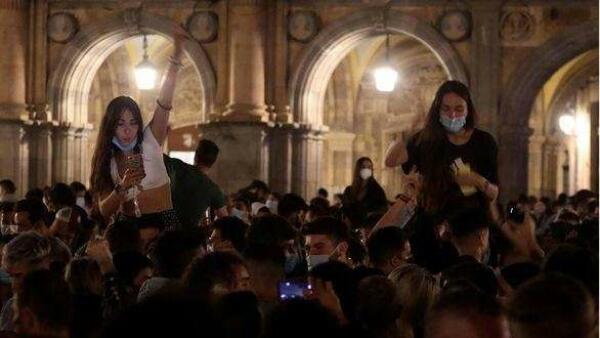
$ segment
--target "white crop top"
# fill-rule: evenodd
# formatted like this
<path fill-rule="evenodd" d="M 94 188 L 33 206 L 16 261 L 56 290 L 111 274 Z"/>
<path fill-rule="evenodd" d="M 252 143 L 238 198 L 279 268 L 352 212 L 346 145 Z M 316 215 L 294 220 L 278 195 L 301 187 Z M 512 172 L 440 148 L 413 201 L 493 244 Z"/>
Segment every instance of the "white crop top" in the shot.
<path fill-rule="evenodd" d="M 163 160 L 163 155 L 162 148 L 158 143 L 153 134 L 150 127 L 146 126 L 143 133 L 143 141 L 141 145 L 141 152 L 145 177 L 142 179 L 141 184 L 142 190 L 147 190 L 160 187 L 166 184 L 170 184 L 170 180 Z M 114 156 L 111 160 L 111 174 L 114 184 L 118 183 L 120 180 L 117 164 Z M 139 193 L 139 189 L 136 187 L 127 191 L 127 200 L 131 200 Z"/>

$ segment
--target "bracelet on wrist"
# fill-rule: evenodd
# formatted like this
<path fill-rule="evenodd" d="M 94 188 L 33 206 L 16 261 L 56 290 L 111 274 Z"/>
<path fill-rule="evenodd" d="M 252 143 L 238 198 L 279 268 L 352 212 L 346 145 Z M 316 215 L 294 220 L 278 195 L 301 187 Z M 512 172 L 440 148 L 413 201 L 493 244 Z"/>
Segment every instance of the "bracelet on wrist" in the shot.
<path fill-rule="evenodd" d="M 179 68 L 183 67 L 183 63 L 179 60 L 172 56 L 168 58 L 170 63 L 178 68 Z"/>
<path fill-rule="evenodd" d="M 170 104 L 169 106 L 163 105 L 157 98 L 156 102 L 158 106 L 159 107 L 163 110 L 168 111 L 172 110 L 172 106 Z"/>
<path fill-rule="evenodd" d="M 407 203 L 411 201 L 412 199 L 407 195 L 402 193 L 398 195 L 397 198 L 405 203 Z"/>

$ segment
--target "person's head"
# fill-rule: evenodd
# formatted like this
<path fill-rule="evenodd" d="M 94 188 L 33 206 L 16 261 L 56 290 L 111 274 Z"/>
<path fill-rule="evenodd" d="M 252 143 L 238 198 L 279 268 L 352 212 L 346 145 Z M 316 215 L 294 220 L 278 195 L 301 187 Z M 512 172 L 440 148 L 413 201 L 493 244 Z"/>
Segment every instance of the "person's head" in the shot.
<path fill-rule="evenodd" d="M 305 215 L 305 222 L 310 222 L 319 217 L 330 216 L 329 201 L 325 199 L 317 197 L 311 200 Z"/>
<path fill-rule="evenodd" d="M 12 202 L 0 202 L 0 225 L 10 225 L 14 224 L 14 211 L 16 203 Z M 7 230 L 3 229 L 3 232 Z"/>
<path fill-rule="evenodd" d="M 248 338 L 259 338 L 261 333 L 262 325 L 262 317 L 258 307 L 258 300 L 255 294 L 249 291 L 239 291 L 224 295 L 216 304 L 215 308 L 217 317 L 220 324 L 219 328 L 223 338 L 237 338 L 241 337 Z"/>
<path fill-rule="evenodd" d="M 200 258 L 196 258 L 190 265 L 183 278 L 184 286 L 189 290 L 192 295 L 202 298 L 206 297 L 210 298 L 214 297 L 218 298 L 225 294 L 233 292 L 250 290 L 251 285 L 249 272 L 245 263 L 241 257 L 236 254 L 228 252 L 212 252 Z"/>
<path fill-rule="evenodd" d="M 248 221 L 249 220 L 250 210 L 251 212 L 250 202 L 245 198 L 241 196 L 240 196 L 233 198 L 233 207 L 230 212 L 231 215 L 240 219 L 244 221 Z"/>
<path fill-rule="evenodd" d="M 126 148 L 130 147 L 138 149 L 143 140 L 143 121 L 140 109 L 138 105 L 131 97 L 125 96 L 120 96 L 113 99 L 108 105 L 99 127 L 97 141 L 94 153 L 92 159 L 91 180 L 91 190 L 95 193 L 100 193 L 108 191 L 112 188 L 113 184 L 110 174 L 110 159 L 115 151 L 121 151 L 121 148 Z"/>
<path fill-rule="evenodd" d="M 275 215 L 269 215 L 255 219 L 249 228 L 247 234 L 247 246 L 244 255 L 247 258 L 262 261 L 269 261 L 274 264 L 282 267 L 289 255 L 294 253 L 294 241 L 296 237 L 296 232 L 291 226 L 283 217 Z"/>
<path fill-rule="evenodd" d="M 152 261 L 144 255 L 136 251 L 125 251 L 116 253 L 113 257 L 113 262 L 117 273 L 121 281 L 126 285 L 133 288 L 135 290 L 139 290 L 144 282 L 148 279 L 152 277 Z"/>
<path fill-rule="evenodd" d="M 596 316 L 594 309 L 594 302 L 584 287 L 578 282 L 566 276 L 557 274 L 543 274 L 525 283 L 515 291 L 508 303 L 508 311 L 511 332 L 513 338 L 585 338 L 590 337 L 594 327 Z"/>
<path fill-rule="evenodd" d="M 42 189 L 38 188 L 33 188 L 26 192 L 25 199 L 35 199 L 43 202 L 44 196 L 44 192 Z"/>
<path fill-rule="evenodd" d="M 97 261 L 91 258 L 85 257 L 81 258 L 77 258 L 71 261 L 67 267 L 66 271 L 65 278 L 70 288 L 72 294 L 77 295 L 102 295 L 103 289 L 101 269 Z"/>
<path fill-rule="evenodd" d="M 106 238 L 108 242 L 110 251 L 114 254 L 121 251 L 137 251 L 142 252 L 143 248 L 142 242 L 139 231 L 136 225 L 130 222 L 124 221 L 118 221 L 109 226 L 106 231 Z"/>
<path fill-rule="evenodd" d="M 305 225 L 304 233 L 305 239 L 305 245 L 309 269 L 321 263 L 330 259 L 338 260 L 345 263 L 347 259 L 348 243 L 349 234 L 347 226 L 339 220 L 332 217 L 321 217 Z"/>
<path fill-rule="evenodd" d="M 246 233 L 248 229 L 248 225 L 237 217 L 227 216 L 229 217 L 218 218 L 213 224 L 213 230 L 209 239 L 209 244 L 211 244 L 214 251 L 236 251 L 239 253 L 243 253 L 246 246 Z"/>
<path fill-rule="evenodd" d="M 468 129 L 472 129 L 475 125 L 477 118 L 477 114 L 473 104 L 469 90 L 462 82 L 451 80 L 443 83 L 438 89 L 429 111 L 426 122 L 425 128 L 450 133 L 458 132 L 464 128 Z"/>
<path fill-rule="evenodd" d="M 37 270 L 27 274 L 23 280 L 22 286 L 17 292 L 14 304 L 14 315 L 13 320 L 17 332 L 25 336 L 48 336 L 61 335 L 66 333 L 70 322 L 71 308 L 71 295 L 67 283 L 58 275 L 47 270 Z"/>
<path fill-rule="evenodd" d="M 209 140 L 205 139 L 201 139 L 198 143 L 195 153 L 194 160 L 195 165 L 201 168 L 210 169 L 216 161 L 219 153 L 219 149 L 217 145 L 213 142 Z"/>
<path fill-rule="evenodd" d="M 51 252 L 52 246 L 50 241 L 45 237 L 36 232 L 30 231 L 21 234 L 10 241 L 4 248 L 2 260 L 2 266 L 11 277 L 13 290 L 14 291 L 18 290 L 22 282 L 25 275 L 31 271 L 38 269 L 49 269 L 51 261 Z"/>
<path fill-rule="evenodd" d="M 6 195 L 13 194 L 17 193 L 16 192 L 16 186 L 14 182 L 12 180 L 8 179 L 2 179 L 4 180 L 0 180 L 0 199 Z"/>
<path fill-rule="evenodd" d="M 323 199 L 325 199 L 327 200 L 329 195 L 328 191 L 324 188 L 319 188 L 317 192 L 317 196 Z"/>
<path fill-rule="evenodd" d="M 426 313 L 432 305 L 439 292 L 438 283 L 434 276 L 424 268 L 414 264 L 407 264 L 393 270 L 388 276 L 391 281 L 395 285 L 398 298 L 402 307 L 402 316 L 404 325 L 408 325 L 407 329 L 415 331 L 422 332 Z"/>
<path fill-rule="evenodd" d="M 361 157 L 356 161 L 354 169 L 353 180 L 353 186 L 357 187 L 356 185 L 368 180 L 373 177 L 373 163 L 371 159 L 367 157 Z"/>
<path fill-rule="evenodd" d="M 500 305 L 495 298 L 480 292 L 476 289 L 470 288 L 466 285 L 456 285 L 443 290 L 426 316 L 425 325 L 425 338 L 453 338 L 457 337 L 466 338 L 510 338 L 508 323 Z"/>
<path fill-rule="evenodd" d="M 401 311 L 401 306 L 394 285 L 389 279 L 384 276 L 372 276 L 362 279 L 358 286 L 356 308 L 357 316 L 357 320 L 373 334 L 384 334 L 394 332 L 396 320 L 400 317 Z"/>
<path fill-rule="evenodd" d="M 451 234 L 451 241 L 461 255 L 468 255 L 472 256 L 481 262 L 485 253 L 489 247 L 489 221 L 483 211 L 474 209 L 468 210 L 461 210 L 448 218 L 448 223 Z"/>
<path fill-rule="evenodd" d="M 372 266 L 381 270 L 387 275 L 393 270 L 407 263 L 411 257 L 411 248 L 407 237 L 402 229 L 394 226 L 380 228 L 367 239 L 367 249 L 370 262 Z"/>
<path fill-rule="evenodd" d="M 194 258 L 202 256 L 205 253 L 203 248 L 204 236 L 197 231 L 190 230 L 186 231 L 178 230 L 172 230 L 163 232 L 158 238 L 153 251 L 151 254 L 151 258 L 155 266 L 156 271 L 160 277 L 175 279 L 181 278 L 186 269 Z"/>
<path fill-rule="evenodd" d="M 295 228 L 299 228 L 303 222 L 304 214 L 308 207 L 304 199 L 298 195 L 292 193 L 288 193 L 283 196 L 280 200 L 278 204 L 278 211 L 279 215 L 283 217 L 289 221 Z"/>
<path fill-rule="evenodd" d="M 71 188 L 67 185 L 63 183 L 56 183 L 50 191 L 49 198 L 50 198 L 49 203 L 54 211 L 56 211 L 64 207 L 71 207 L 75 205 L 75 201 L 76 197 L 74 193 Z"/>
<path fill-rule="evenodd" d="M 74 181 L 69 185 L 74 194 L 78 197 L 83 197 L 85 194 L 87 190 L 86 186 L 82 183 L 78 181 Z"/>
<path fill-rule="evenodd" d="M 46 209 L 43 203 L 37 200 L 26 200 L 18 201 L 15 207 L 14 220 L 14 224 L 17 224 L 18 232 L 22 232 L 31 230 L 42 231 L 45 227 L 43 220 L 43 215 Z"/>
<path fill-rule="evenodd" d="M 492 297 L 497 297 L 499 287 L 497 279 L 494 273 L 490 268 L 483 264 L 475 261 L 466 261 L 451 266 L 442 271 L 442 283 L 445 285 L 450 285 L 458 283 L 467 283 L 476 288 L 480 291 Z"/>
<path fill-rule="evenodd" d="M 313 285 L 316 283 L 325 283 L 330 282 L 334 291 L 340 302 L 341 307 L 348 320 L 352 320 L 355 316 L 356 291 L 358 283 L 354 277 L 353 269 L 346 264 L 335 261 L 329 261 L 316 266 L 308 272 L 308 281 Z"/>
<path fill-rule="evenodd" d="M 341 205 L 343 200 L 343 194 L 336 193 L 338 194 L 334 194 L 334 205 Z"/>
<path fill-rule="evenodd" d="M 561 273 L 571 277 L 579 281 L 585 286 L 592 296 L 598 299 L 598 255 L 594 252 L 588 249 L 579 247 L 572 245 L 566 244 L 558 247 L 547 256 L 543 266 L 543 271 L 547 273 Z M 596 222 L 596 227 L 599 225 Z"/>
<path fill-rule="evenodd" d="M 304 338 L 308 337 L 321 338 L 329 338 L 338 337 L 341 333 L 340 327 L 337 318 L 326 308 L 317 301 L 302 299 L 292 299 L 279 303 L 267 316 L 264 334 L 264 338 Z"/>

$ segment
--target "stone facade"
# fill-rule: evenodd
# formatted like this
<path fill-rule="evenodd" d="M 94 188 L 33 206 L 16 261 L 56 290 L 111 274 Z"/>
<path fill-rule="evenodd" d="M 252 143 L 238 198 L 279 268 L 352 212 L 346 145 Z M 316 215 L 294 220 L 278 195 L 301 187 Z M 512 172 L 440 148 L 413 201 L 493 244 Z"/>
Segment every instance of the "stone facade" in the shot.
<path fill-rule="evenodd" d="M 450 2 L 442 0 L 391 1 L 386 11 L 383 1 L 352 0 L 230 1 L 167 1 L 33 0 L 5 2 L 0 8 L 0 17 L 5 34 L 0 39 L 7 48 L 0 59 L 4 87 L 0 96 L 0 127 L 3 131 L 1 176 L 16 180 L 21 194 L 31 187 L 78 179 L 87 183 L 96 130 L 108 100 L 132 87 L 125 65 L 135 65 L 130 53 L 120 50 L 130 39 L 149 33 L 168 40 L 173 23 L 184 24 L 197 12 L 204 11 L 217 19 L 195 29 L 195 36 L 211 36 L 205 40 L 185 42 L 186 59 L 175 101 L 172 137 L 181 137 L 176 128 L 196 128 L 198 136 L 215 139 L 223 151 L 214 172 L 215 179 L 230 193 L 256 178 L 266 180 L 277 192 L 293 191 L 310 198 L 321 185 L 338 192 L 349 182 L 354 161 L 360 156 L 372 156 L 377 174 L 390 196 L 398 192 L 401 181 L 397 170 L 383 169 L 383 153 L 393 138 L 409 134 L 429 108 L 435 88 L 445 79 L 457 79 L 470 85 L 480 117 L 480 125 L 498 138 L 502 197 L 506 198 L 521 192 L 555 195 L 567 187 L 572 190 L 597 184 L 597 119 L 589 113 L 598 111 L 597 84 L 598 64 L 581 59 L 572 72 L 573 79 L 561 82 L 552 76 L 587 51 L 598 57 L 598 4 L 594 1 L 527 0 L 523 1 L 477 0 Z M 392 57 L 406 78 L 406 84 L 388 96 L 376 92 L 368 74 L 382 58 L 382 38 L 385 33 L 392 33 Z M 567 99 L 560 99 L 561 95 L 572 98 L 578 120 L 586 122 L 585 136 L 567 139 L 557 131 L 556 121 Z M 456 40 L 440 23 L 449 11 L 459 11 L 466 19 L 455 26 L 464 37 Z M 163 68 L 169 51 L 167 42 L 150 51 Z M 152 97 L 130 91 L 148 113 L 152 108 Z M 561 160 L 568 151 L 569 184 L 565 184 Z M 53 21 L 57 14 L 75 19 L 75 25 L 60 27 L 61 21 Z M 63 34 L 68 41 L 57 42 Z"/>

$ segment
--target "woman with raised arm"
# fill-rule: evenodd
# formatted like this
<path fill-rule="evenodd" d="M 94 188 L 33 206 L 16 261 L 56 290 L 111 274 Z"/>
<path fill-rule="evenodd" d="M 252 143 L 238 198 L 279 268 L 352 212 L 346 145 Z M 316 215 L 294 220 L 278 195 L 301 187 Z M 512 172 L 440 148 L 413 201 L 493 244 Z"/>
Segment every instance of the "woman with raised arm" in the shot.
<path fill-rule="evenodd" d="M 419 200 L 420 206 L 430 215 L 444 214 L 458 208 L 487 208 L 490 201 L 495 200 L 498 194 L 497 155 L 497 145 L 492 135 L 476 127 L 477 115 L 468 88 L 459 81 L 447 81 L 439 87 L 426 119 L 425 127 L 412 136 L 406 143 L 400 139 L 389 146 L 384 163 L 389 167 L 402 166 L 404 172 L 409 173 L 414 167 L 422 177 L 422 182 Z"/>
<path fill-rule="evenodd" d="M 174 29 L 174 52 L 171 57 L 157 101 L 153 117 L 149 124 L 144 127 L 139 106 L 131 97 L 123 96 L 116 97 L 109 103 L 99 129 L 98 138 L 92 161 L 91 188 L 101 214 L 107 221 L 114 220 L 118 217 L 129 219 L 142 227 L 150 225 L 165 228 L 177 226 L 177 218 L 172 206 L 169 178 L 163 161 L 162 146 L 167 136 L 167 129 L 178 70 L 181 69 L 182 45 L 187 33 L 177 25 Z"/>

